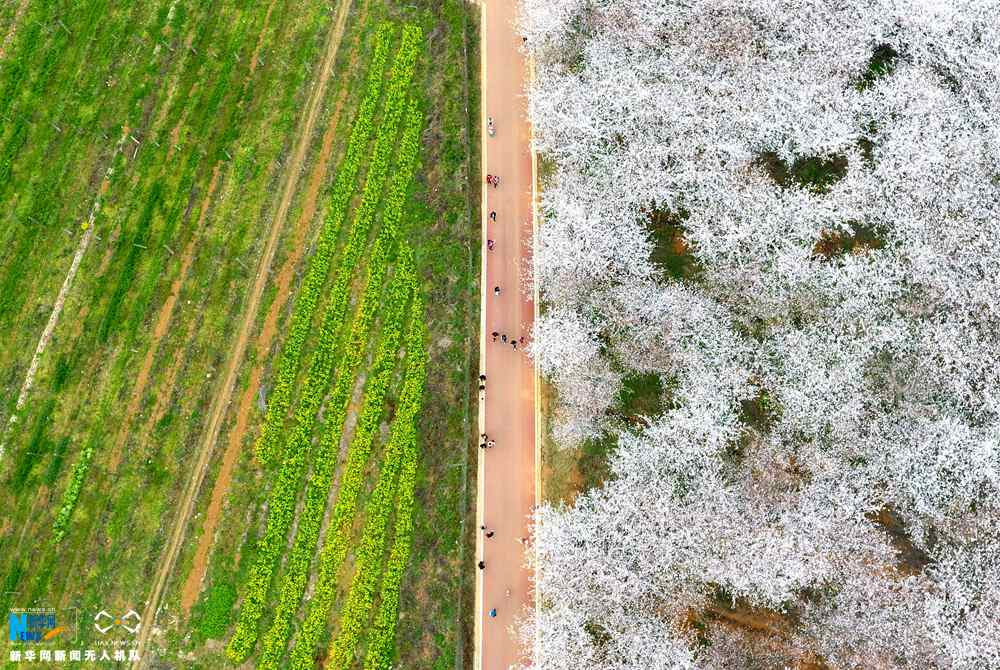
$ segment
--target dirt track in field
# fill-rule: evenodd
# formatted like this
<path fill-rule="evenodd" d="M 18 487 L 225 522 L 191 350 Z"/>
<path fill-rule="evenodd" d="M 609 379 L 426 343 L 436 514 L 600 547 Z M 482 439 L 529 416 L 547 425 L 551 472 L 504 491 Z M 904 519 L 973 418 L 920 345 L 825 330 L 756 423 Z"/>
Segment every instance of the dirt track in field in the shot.
<path fill-rule="evenodd" d="M 212 491 L 203 529 L 195 555 L 192 568 L 182 589 L 181 606 L 186 616 L 197 599 L 208 565 L 208 559 L 222 507 L 252 412 L 254 397 L 260 385 L 266 359 L 277 333 L 278 320 L 291 293 L 290 288 L 294 273 L 305 252 L 305 239 L 316 212 L 319 193 L 328 170 L 334 139 L 348 88 L 344 86 L 339 95 L 324 135 L 319 157 L 311 172 L 300 217 L 296 227 L 292 253 L 282 266 L 276 278 L 276 297 L 265 318 L 263 329 L 256 346 L 257 364 L 251 372 L 250 380 L 241 398 L 235 426 L 230 433 L 219 474 Z M 351 60 L 346 72 L 354 71 L 360 38 L 360 33 L 352 43 Z"/>
<path fill-rule="evenodd" d="M 205 219 L 218 182 L 220 163 L 214 166 L 211 180 L 202 201 L 201 211 L 190 240 L 182 253 L 181 264 L 178 274 L 172 283 L 168 297 L 161 308 L 154 326 L 152 337 L 132 392 L 122 424 L 117 435 L 109 461 L 108 469 L 111 474 L 115 473 L 121 461 L 123 447 L 127 439 L 132 418 L 137 412 L 145 392 L 151 370 L 162 339 L 168 330 L 181 289 L 190 268 Z M 168 386 L 164 391 L 169 394 L 171 390 Z"/>
<path fill-rule="evenodd" d="M 137 649 L 140 659 L 132 664 L 132 670 L 139 670 L 149 664 L 149 656 L 146 652 L 151 632 L 155 626 L 155 618 L 165 586 L 171 575 L 185 537 L 185 532 L 203 479 L 231 398 L 239 369 L 242 363 L 263 293 L 267 284 L 278 241 L 290 208 L 298 179 L 310 142 L 343 34 L 351 0 L 341 0 L 336 19 L 330 26 L 323 59 L 301 121 L 292 157 L 286 164 L 282 196 L 271 224 L 268 238 L 259 263 L 234 346 L 227 360 L 225 373 L 214 397 L 193 467 L 165 546 L 142 617 L 145 625 L 141 627 L 137 642 Z"/>

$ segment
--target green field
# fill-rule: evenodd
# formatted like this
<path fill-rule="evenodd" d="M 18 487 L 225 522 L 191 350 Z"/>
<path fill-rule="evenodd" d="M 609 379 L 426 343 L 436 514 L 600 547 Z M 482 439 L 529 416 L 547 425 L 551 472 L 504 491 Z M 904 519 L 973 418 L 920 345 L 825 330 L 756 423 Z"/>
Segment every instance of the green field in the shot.
<path fill-rule="evenodd" d="M 0 12 L 0 37 L 11 35 L 0 61 L 0 327 L 0 491 L 1 609 L 40 607 L 79 614 L 62 648 L 89 648 L 98 635 L 89 622 L 98 611 L 139 610 L 149 631 L 142 650 L 153 667 L 457 668 L 468 662 L 471 634 L 462 618 L 471 580 L 461 565 L 468 545 L 468 393 L 474 351 L 477 170 L 475 13 L 461 1 L 295 3 L 290 0 L 122 3 L 85 0 L 6 6 Z M 65 298 L 19 407 L 29 368 L 65 282 Z"/>

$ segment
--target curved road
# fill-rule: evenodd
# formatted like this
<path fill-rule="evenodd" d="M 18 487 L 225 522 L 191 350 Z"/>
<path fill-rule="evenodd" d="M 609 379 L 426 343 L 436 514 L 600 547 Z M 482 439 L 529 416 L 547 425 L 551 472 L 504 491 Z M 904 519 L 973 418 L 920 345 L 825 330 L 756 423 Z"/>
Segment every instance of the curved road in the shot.
<path fill-rule="evenodd" d="M 476 670 L 503 670 L 527 660 L 511 633 L 512 624 L 533 604 L 530 570 L 524 565 L 527 546 L 520 541 L 528 536 L 528 522 L 536 497 L 536 373 L 522 346 L 528 343 L 535 312 L 535 299 L 521 287 L 530 270 L 534 220 L 533 215 L 534 171 L 525 87 L 530 72 L 526 58 L 521 52 L 522 39 L 514 25 L 516 4 L 511 0 L 481 0 L 482 173 L 500 176 L 499 187 L 483 183 L 483 245 L 480 368 L 487 375 L 485 392 L 480 392 L 479 430 L 497 443 L 491 448 L 478 450 L 477 547 L 475 562 L 484 561 L 484 569 L 476 569 L 476 611 L 474 660 Z M 493 137 L 486 132 L 488 116 L 493 118 L 497 130 Z M 508 335 L 508 343 L 492 342 L 492 332 Z M 515 351 L 511 339 L 525 338 Z M 492 250 L 487 249 L 487 239 L 495 242 Z M 490 211 L 496 211 L 496 221 L 491 220 Z M 493 537 L 478 528 L 484 525 Z"/>

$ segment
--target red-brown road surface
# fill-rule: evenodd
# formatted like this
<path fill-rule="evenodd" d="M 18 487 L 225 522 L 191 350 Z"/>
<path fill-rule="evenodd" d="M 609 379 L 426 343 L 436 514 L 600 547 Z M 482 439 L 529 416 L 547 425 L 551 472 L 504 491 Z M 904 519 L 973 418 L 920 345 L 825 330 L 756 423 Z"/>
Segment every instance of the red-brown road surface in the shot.
<path fill-rule="evenodd" d="M 535 503 L 536 476 L 535 371 L 520 342 L 515 352 L 509 340 L 523 337 L 527 345 L 536 309 L 533 296 L 522 288 L 524 276 L 529 275 L 533 234 L 533 163 L 525 87 L 529 74 L 528 63 L 521 51 L 522 39 L 515 26 L 516 0 L 481 0 L 482 19 L 481 50 L 483 173 L 500 176 L 499 187 L 483 184 L 483 250 L 480 366 L 487 376 L 485 393 L 480 393 L 479 422 L 482 430 L 497 444 L 490 449 L 479 449 L 476 562 L 485 561 L 485 569 L 477 569 L 475 645 L 475 670 L 504 670 L 525 660 L 525 652 L 511 634 L 512 623 L 532 605 L 531 574 L 525 564 L 526 546 L 519 541 L 527 537 L 529 516 Z M 492 342 L 493 331 L 509 336 L 508 343 Z M 488 116 L 494 119 L 496 133 L 491 138 L 486 129 Z M 477 527 L 483 525 L 495 534 L 489 538 Z M 487 238 L 496 244 L 492 252 L 486 248 Z M 488 218 L 491 210 L 496 212 L 496 222 Z M 499 297 L 493 293 L 496 285 L 501 289 Z M 495 607 L 496 617 L 488 616 Z"/>

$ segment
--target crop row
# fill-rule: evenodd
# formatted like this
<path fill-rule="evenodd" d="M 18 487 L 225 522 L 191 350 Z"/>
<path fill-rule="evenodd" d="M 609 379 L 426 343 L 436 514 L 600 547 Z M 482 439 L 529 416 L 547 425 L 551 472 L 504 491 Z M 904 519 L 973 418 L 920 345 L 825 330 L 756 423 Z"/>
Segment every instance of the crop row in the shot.
<path fill-rule="evenodd" d="M 255 645 L 258 636 L 257 625 L 263 613 L 268 589 L 294 515 L 294 509 L 310 446 L 311 429 L 332 367 L 343 319 L 343 309 L 348 299 L 349 282 L 338 283 L 340 296 L 336 293 L 332 296 L 323 324 L 319 343 L 296 416 L 296 422 L 278 475 L 278 479 L 272 491 L 266 532 L 260 543 L 260 552 L 251 572 L 250 580 L 234 636 L 230 642 L 228 652 L 232 659 L 245 659 Z M 391 151 L 398 125 L 399 113 L 391 114 L 392 106 L 399 106 L 390 98 L 387 102 L 387 114 L 379 128 L 376 148 L 385 153 Z M 385 168 L 382 176 L 369 171 L 364 190 L 367 202 L 380 197 Z M 342 266 L 349 280 L 354 268 L 353 264 Z M 349 375 L 353 374 L 353 366 L 341 364 L 342 371 Z M 363 240 L 351 239 L 356 248 L 363 244 Z M 405 77 L 406 73 L 397 68 L 394 73 Z M 356 258 L 360 253 L 360 248 L 351 252 Z"/>
<path fill-rule="evenodd" d="M 303 346 L 311 325 L 335 249 L 341 223 L 354 189 L 354 183 L 373 130 L 373 120 L 383 83 L 383 72 L 392 33 L 392 24 L 382 23 L 377 33 L 364 96 L 349 138 L 345 157 L 337 173 L 330 204 L 322 232 L 312 257 L 293 309 L 290 328 L 276 365 L 276 380 L 268 401 L 264 424 L 255 449 L 258 458 L 263 464 L 271 463 L 276 457 L 294 382 L 298 372 Z M 407 50 L 404 42 L 396 57 L 398 61 Z"/>
<path fill-rule="evenodd" d="M 260 668 L 277 668 L 285 649 L 291 620 L 299 606 L 318 541 L 327 499 L 338 461 L 339 445 L 354 382 L 354 365 L 338 373 L 337 382 L 330 403 L 332 416 L 327 425 L 309 484 L 305 509 L 300 522 L 286 576 L 282 583 L 274 622 L 266 635 Z M 390 286 L 380 345 L 374 366 L 378 370 L 388 367 L 391 371 L 399 345 L 401 325 L 410 291 L 412 272 L 407 266 L 399 266 Z M 352 363 L 360 363 L 367 345 L 356 346 L 353 342 L 362 341 L 353 337 L 347 353 Z M 365 396 L 366 407 L 371 401 L 372 389 L 378 387 L 381 376 L 377 372 L 370 377 Z M 352 443 L 348 456 L 348 470 L 357 459 L 357 445 Z M 355 324 L 366 320 L 360 314 Z M 360 337 L 363 329 L 359 326 L 355 331 Z"/>
<path fill-rule="evenodd" d="M 355 553 L 356 570 L 346 603 L 341 614 L 340 631 L 332 646 L 328 667 L 337 670 L 349 670 L 352 666 L 356 649 L 369 620 L 384 559 L 385 537 L 395 498 L 395 479 L 405 452 L 407 460 L 414 459 L 415 421 L 421 407 L 426 371 L 425 331 L 422 300 L 415 296 L 410 316 L 411 326 L 407 344 L 407 368 L 403 391 L 398 406 L 388 453 L 367 510 L 367 517 L 360 544 Z M 404 488 L 409 487 L 412 496 L 413 473 L 405 472 L 399 483 Z M 378 415 L 372 425 L 366 426 L 367 431 L 376 432 Z"/>
<path fill-rule="evenodd" d="M 378 418 L 394 360 L 395 351 L 384 348 L 373 367 L 365 398 L 364 409 L 349 450 L 348 459 L 335 507 L 332 529 L 338 529 L 331 551 L 340 559 L 322 561 L 320 581 L 335 579 L 350 539 L 349 528 L 355 513 L 357 495 L 362 479 L 361 472 L 369 460 L 372 437 Z M 423 117 L 414 103 L 412 103 L 401 147 L 400 165 L 392 184 L 383 215 L 383 225 L 375 247 L 388 249 L 397 231 L 405 203 L 405 197 L 419 148 L 419 135 Z M 303 632 L 293 651 L 293 667 L 311 667 L 310 653 L 325 628 L 333 594 L 320 591 L 313 597 L 311 613 L 303 628 Z M 324 436 L 323 452 L 334 451 L 339 443 L 341 428 L 334 423 Z M 354 351 L 363 351 L 366 344 L 363 332 L 352 332 L 349 348 Z M 412 266 L 412 254 L 404 244 L 401 252 L 397 272 Z M 369 263 L 384 263 L 375 254 Z M 408 280 L 415 285 L 415 279 Z M 323 576 L 332 571 L 333 575 Z"/>
<path fill-rule="evenodd" d="M 350 335 L 342 375 L 339 371 L 331 404 L 335 417 L 328 424 L 331 439 L 323 443 L 316 462 L 309 482 L 305 511 L 300 519 L 287 572 L 282 584 L 274 621 L 265 638 L 260 668 L 276 668 L 286 648 L 290 623 L 302 597 L 309 568 L 319 537 L 321 522 L 336 463 L 335 455 L 352 384 L 354 368 L 359 365 L 368 344 L 370 326 L 378 306 L 397 223 L 402 214 L 403 200 L 398 197 L 401 183 L 404 194 L 415 167 L 419 145 L 417 141 L 422 123 L 422 115 L 410 113 L 408 118 L 395 168 L 396 178 L 384 211 L 383 226 L 367 261 L 368 277 Z M 369 379 L 381 379 L 383 369 L 392 370 L 398 345 L 400 315 L 389 311 L 383 327 L 383 340 Z M 370 381 L 365 397 L 365 406 L 377 405 L 375 427 L 382 408 L 385 386 L 380 382 Z M 409 258 L 403 258 L 393 282 L 404 281 L 406 286 L 411 285 Z M 304 442 L 300 445 L 289 445 L 288 449 L 308 448 L 309 431 L 303 432 Z M 401 292 L 399 287 L 389 289 L 392 297 Z M 370 391 L 381 387 L 378 393 Z"/>
<path fill-rule="evenodd" d="M 364 670 L 391 670 L 395 649 L 395 634 L 398 616 L 401 584 L 409 559 L 413 530 L 413 514 L 418 455 L 415 432 L 411 432 L 406 444 L 398 488 L 399 490 L 395 515 L 395 536 L 383 579 L 380 597 L 380 604 L 368 637 Z"/>
<path fill-rule="evenodd" d="M 363 190 L 361 203 L 355 211 L 347 243 L 337 264 L 338 268 L 334 285 L 329 297 L 319 335 L 319 340 L 295 413 L 295 425 L 285 450 L 307 449 L 316 414 L 329 383 L 329 376 L 333 368 L 351 292 L 351 286 L 357 264 L 366 247 L 375 211 L 382 197 L 389 160 L 394 146 L 401 113 L 402 100 L 391 98 L 378 131 Z M 413 67 L 401 75 L 408 84 Z M 377 281 L 380 289 L 382 277 Z"/>
<path fill-rule="evenodd" d="M 353 537 L 353 524 L 360 492 L 364 483 L 366 469 L 370 458 L 372 443 L 371 435 L 362 434 L 363 427 L 377 421 L 381 415 L 385 393 L 392 380 L 392 368 L 386 365 L 373 376 L 366 391 L 366 396 L 359 425 L 359 433 L 351 443 L 327 537 L 320 554 L 319 577 L 300 635 L 292 651 L 291 666 L 294 670 L 307 670 L 313 667 L 313 651 L 326 628 L 331 609 L 336 595 L 338 576 Z M 412 331 L 416 326 L 411 322 L 406 346 L 412 341 Z M 401 257 L 406 258 L 410 256 L 409 249 L 404 246 L 401 250 Z"/>

